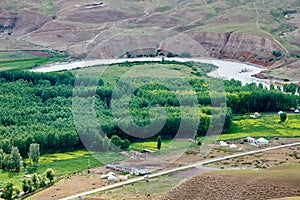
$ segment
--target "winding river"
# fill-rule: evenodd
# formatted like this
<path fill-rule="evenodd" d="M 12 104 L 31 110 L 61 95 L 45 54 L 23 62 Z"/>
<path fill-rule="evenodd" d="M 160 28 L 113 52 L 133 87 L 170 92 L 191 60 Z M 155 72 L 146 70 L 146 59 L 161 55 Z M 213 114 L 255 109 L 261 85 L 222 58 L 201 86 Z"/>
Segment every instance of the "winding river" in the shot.
<path fill-rule="evenodd" d="M 264 70 L 264 68 L 245 63 L 242 63 L 233 61 L 213 59 L 203 58 L 164 58 L 168 61 L 188 62 L 188 61 L 204 63 L 211 64 L 218 66 L 219 68 L 209 73 L 208 72 L 208 76 L 225 80 L 235 79 L 240 81 L 244 84 L 249 83 L 261 83 L 264 85 L 269 85 L 269 81 L 252 77 L 253 74 L 259 73 Z M 44 66 L 44 67 L 35 68 L 29 71 L 36 72 L 52 72 L 56 71 L 69 70 L 79 68 L 81 68 L 98 65 L 104 65 L 118 63 L 126 62 L 143 61 L 160 61 L 163 59 L 158 57 L 152 58 L 136 58 L 124 59 L 126 58 L 120 59 L 100 59 L 80 61 L 75 61 L 67 63 L 56 63 Z"/>

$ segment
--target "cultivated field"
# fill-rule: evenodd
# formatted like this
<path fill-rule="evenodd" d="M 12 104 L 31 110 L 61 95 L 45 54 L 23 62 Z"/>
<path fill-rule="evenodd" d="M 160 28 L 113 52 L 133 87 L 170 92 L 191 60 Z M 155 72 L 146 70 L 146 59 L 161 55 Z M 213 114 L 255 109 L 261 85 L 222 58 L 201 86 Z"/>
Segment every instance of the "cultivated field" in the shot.
<path fill-rule="evenodd" d="M 238 171 L 236 170 L 232 171 L 222 170 L 210 172 L 196 176 L 189 180 L 174 188 L 164 195 L 163 200 L 192 199 L 221 199 L 236 199 L 240 200 L 245 199 L 271 199 L 295 196 L 300 196 L 299 175 L 300 163 L 292 164 L 283 165 L 266 170 L 260 171 Z M 202 185 L 199 187 L 194 187 L 197 186 Z"/>

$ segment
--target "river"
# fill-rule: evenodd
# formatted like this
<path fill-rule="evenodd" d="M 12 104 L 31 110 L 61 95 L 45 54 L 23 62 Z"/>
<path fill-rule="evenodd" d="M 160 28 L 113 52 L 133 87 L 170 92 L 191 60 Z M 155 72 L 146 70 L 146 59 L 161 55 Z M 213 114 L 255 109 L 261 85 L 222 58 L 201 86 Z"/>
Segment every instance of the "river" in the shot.
<path fill-rule="evenodd" d="M 219 68 L 209 73 L 208 72 L 208 76 L 225 80 L 229 80 L 233 78 L 233 79 L 241 81 L 243 85 L 247 83 L 261 83 L 264 85 L 269 85 L 268 80 L 262 80 L 251 76 L 258 73 L 264 70 L 264 68 L 245 63 L 242 63 L 234 61 L 223 60 L 204 58 L 164 58 L 168 61 L 188 62 L 188 61 L 204 63 L 211 64 L 218 66 Z M 132 58 L 128 59 L 122 58 L 124 59 L 100 59 L 80 61 L 75 61 L 67 63 L 55 63 L 41 67 L 35 68 L 29 71 L 36 72 L 52 72 L 56 71 L 69 70 L 79 68 L 81 68 L 98 65 L 104 65 L 116 63 L 140 61 L 160 61 L 163 59 L 158 57 L 152 58 Z"/>

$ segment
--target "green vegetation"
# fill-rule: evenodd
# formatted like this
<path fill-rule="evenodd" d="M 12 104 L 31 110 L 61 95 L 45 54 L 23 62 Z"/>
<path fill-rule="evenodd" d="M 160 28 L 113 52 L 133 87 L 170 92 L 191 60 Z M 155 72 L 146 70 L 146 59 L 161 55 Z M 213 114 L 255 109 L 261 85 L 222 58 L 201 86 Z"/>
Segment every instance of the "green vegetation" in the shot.
<path fill-rule="evenodd" d="M 110 143 L 110 138 L 116 134 L 122 141 L 118 146 L 124 149 L 128 148 L 128 141 L 133 142 L 143 140 L 148 133 L 142 130 L 134 131 L 135 124 L 141 127 L 147 127 L 150 123 L 157 124 L 166 120 L 165 124 L 154 138 L 161 134 L 162 139 L 171 139 L 178 133 L 180 123 L 184 121 L 186 126 L 182 132 L 181 137 L 193 138 L 196 129 L 197 136 L 205 135 L 210 126 L 212 114 L 217 115 L 216 120 L 225 120 L 222 132 L 226 132 L 231 125 L 232 113 L 266 112 L 282 110 L 288 110 L 292 107 L 298 106 L 299 96 L 284 93 L 278 90 L 267 90 L 253 84 L 242 86 L 240 82 L 232 80 L 224 82 L 226 94 L 216 87 L 216 91 L 210 91 L 210 84 L 215 85 L 219 82 L 213 79 L 208 80 L 192 75 L 193 79 L 187 78 L 196 66 L 198 71 L 204 71 L 211 66 L 191 63 L 177 64 L 164 64 L 151 63 L 132 65 L 128 67 L 118 64 L 112 66 L 107 69 L 101 78 L 90 75 L 99 73 L 96 72 L 104 67 L 85 69 L 85 74 L 76 80 L 76 84 L 80 83 L 80 87 L 72 88 L 75 81 L 74 75 L 69 72 L 43 73 L 35 73 L 16 71 L 6 71 L 0 73 L 1 116 L 0 137 L 0 147 L 6 153 L 10 153 L 12 146 L 17 146 L 23 159 L 27 157 L 30 144 L 35 143 L 40 144 L 40 153 L 63 152 L 79 149 L 86 147 L 93 151 L 99 151 L 114 150 Z M 78 119 L 82 116 L 76 114 L 78 111 L 90 113 L 89 102 L 95 100 L 96 115 L 99 120 L 98 124 L 93 124 L 90 118 Z M 232 109 L 216 108 L 211 107 L 211 95 L 218 99 L 226 95 L 228 106 Z M 121 75 L 120 71 L 125 74 L 134 69 L 135 77 L 119 80 L 118 84 L 123 86 L 115 88 L 116 82 Z M 181 102 L 193 102 L 193 98 L 200 105 L 194 108 L 187 106 L 180 106 Z M 152 107 L 159 104 L 164 107 L 165 114 L 162 115 L 160 107 Z M 130 103 L 128 110 L 122 106 L 126 101 Z M 150 78 L 156 74 L 159 69 L 159 78 Z M 99 125 L 105 134 L 99 134 Z M 127 130 L 133 132 L 136 136 L 127 134 Z M 200 118 L 200 122 L 195 121 L 197 114 Z M 111 100 L 114 91 L 115 96 L 113 100 L 113 108 Z M 79 137 L 85 138 L 84 145 Z M 92 92 L 95 96 L 85 96 Z M 73 117 L 72 111 L 74 111 L 76 118 Z M 189 83 L 189 88 L 183 85 Z M 112 108 L 118 110 L 113 112 Z M 151 109 L 151 119 L 149 114 Z M 76 120 L 76 129 L 74 120 Z"/>
<path fill-rule="evenodd" d="M 191 144 L 191 143 L 186 141 L 180 140 L 174 139 L 176 140 L 162 139 L 161 142 L 161 150 L 159 150 L 163 153 L 167 153 L 174 152 L 174 151 L 184 149 L 190 146 Z M 149 139 L 151 140 L 147 140 L 140 142 L 135 142 L 131 144 L 129 150 L 131 150 L 140 151 L 145 149 L 156 150 L 157 148 L 157 140 L 155 139 Z"/>
<path fill-rule="evenodd" d="M 91 167 L 124 159 L 115 153 L 116 147 L 131 150 L 158 149 L 157 135 L 161 135 L 161 153 L 166 153 L 186 148 L 192 144 L 178 140 L 170 141 L 177 133 L 181 122 L 186 125 L 180 135 L 181 138 L 190 138 L 204 136 L 212 125 L 218 127 L 219 120 L 225 119 L 224 127 L 220 127 L 223 133 L 229 132 L 220 138 L 237 138 L 251 136 L 299 136 L 298 116 L 289 116 L 285 123 L 278 123 L 278 117 L 263 117 L 259 119 L 239 119 L 235 118 L 232 125 L 233 114 L 285 110 L 299 105 L 299 96 L 284 93 L 276 89 L 268 90 L 254 84 L 243 86 L 236 80 L 224 81 L 225 91 L 218 87 L 211 90 L 211 85 L 218 85 L 218 80 L 205 78 L 191 73 L 196 72 L 204 74 L 215 67 L 205 64 L 166 62 L 160 63 L 146 62 L 115 64 L 106 69 L 102 66 L 73 71 L 81 75 L 76 78 L 72 72 L 38 73 L 19 71 L 0 71 L 0 93 L 1 99 L 0 110 L 2 114 L 0 118 L 0 152 L 0 162 L 5 157 L 10 157 L 16 161 L 12 170 L 21 172 L 3 171 L 0 175 L 0 180 L 10 181 L 20 186 L 23 174 L 37 173 L 37 177 L 51 167 L 58 177 L 69 173 L 87 168 L 89 162 Z M 136 131 L 135 126 L 146 127 L 152 123 L 156 128 L 165 119 L 165 123 L 157 133 L 149 137 L 147 129 Z M 217 107 L 211 107 L 211 97 L 219 99 L 226 97 L 229 108 L 223 106 Z M 90 120 L 81 113 L 91 113 L 90 102 L 96 102 L 91 106 L 95 111 L 96 121 Z M 101 152 L 91 154 L 86 151 L 78 151 L 62 154 L 50 154 L 57 152 L 65 152 L 77 150 L 85 147 L 94 152 Z M 5 154 L 18 155 L 17 149 L 12 147 L 17 147 L 25 165 L 21 165 L 16 156 L 1 156 Z M 32 143 L 39 144 L 39 151 L 30 148 Z M 197 106 L 192 108 L 188 106 L 194 99 Z M 129 102 L 128 110 L 123 106 L 125 102 Z M 34 165 L 29 165 L 28 153 Z M 210 125 L 214 114 L 216 122 Z M 135 135 L 128 134 L 127 130 L 132 131 Z M 134 76 L 129 75 L 134 70 Z M 104 133 L 99 131 L 100 126 Z M 41 155 L 38 159 L 38 151 Z M 115 107 L 117 112 L 113 113 Z M 164 113 L 161 112 L 163 106 Z M 34 166 L 38 162 L 38 167 Z M 121 76 L 125 74 L 130 76 Z"/>
<path fill-rule="evenodd" d="M 62 61 L 64 60 L 64 58 L 60 58 L 44 57 L 38 57 L 36 58 L 32 58 L 20 60 L 18 60 L 4 61 L 0 62 L 0 71 L 10 70 L 15 69 L 28 69 L 44 65 L 51 62 Z"/>
<path fill-rule="evenodd" d="M 161 138 L 162 137 L 158 136 L 157 141 L 157 150 L 160 150 L 161 148 Z"/>
<path fill-rule="evenodd" d="M 0 71 L 12 70 L 21 69 L 28 69 L 40 66 L 53 62 L 65 61 L 66 60 L 68 55 L 66 53 L 62 53 L 55 51 L 34 51 L 30 52 L 22 51 L 13 51 L 11 52 L 0 52 Z M 38 55 L 33 55 L 36 54 Z M 42 56 L 37 56 L 40 55 Z"/>
<path fill-rule="evenodd" d="M 13 195 L 14 191 L 13 184 L 11 183 L 7 183 L 4 188 L 0 197 L 4 199 L 9 200 L 13 199 Z"/>
<path fill-rule="evenodd" d="M 226 140 L 243 138 L 250 137 L 263 137 L 267 138 L 280 137 L 300 137 L 300 126 L 299 122 L 300 118 L 300 115 L 294 114 L 288 114 L 288 118 L 285 123 L 280 123 L 279 124 L 280 120 L 277 114 L 269 115 L 263 114 L 261 118 L 255 119 L 249 116 L 243 117 L 245 116 L 238 116 L 234 119 L 231 127 L 228 131 L 228 134 L 222 134 L 219 138 L 219 140 Z"/>
<path fill-rule="evenodd" d="M 23 60 L 28 59 L 37 58 L 37 56 L 30 54 L 20 51 L 16 52 L 0 52 L 0 62 L 6 61 L 10 61 Z"/>
<path fill-rule="evenodd" d="M 280 114 L 280 120 L 282 123 L 286 121 L 287 117 L 287 114 L 284 112 Z"/>
<path fill-rule="evenodd" d="M 33 144 L 30 144 L 28 156 L 32 163 L 34 163 L 34 165 L 36 168 L 39 160 L 40 154 L 40 145 L 35 143 L 31 143 Z"/>
<path fill-rule="evenodd" d="M 96 167 L 105 164 L 119 161 L 125 158 L 117 153 L 113 152 L 103 152 L 100 154 L 90 152 L 86 150 L 79 150 L 75 151 L 62 153 L 47 154 L 41 155 L 38 168 L 32 165 L 28 165 L 24 171 L 23 165 L 19 173 L 7 171 L 0 172 L 0 188 L 4 183 L 9 181 L 13 183 L 19 188 L 21 188 L 22 181 L 25 174 L 34 174 L 32 173 L 42 174 L 49 168 L 53 169 L 56 177 L 66 176 L 71 173 L 78 172 L 88 168 L 88 162 L 90 162 L 90 167 Z M 29 163 L 29 159 L 24 159 L 24 163 Z"/>

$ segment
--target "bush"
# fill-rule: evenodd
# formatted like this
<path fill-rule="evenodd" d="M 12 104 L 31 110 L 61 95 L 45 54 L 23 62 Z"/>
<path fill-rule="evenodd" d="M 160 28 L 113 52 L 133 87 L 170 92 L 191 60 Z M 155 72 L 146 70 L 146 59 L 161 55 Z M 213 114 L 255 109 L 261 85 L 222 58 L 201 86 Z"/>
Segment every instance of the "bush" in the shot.
<path fill-rule="evenodd" d="M 190 52 L 182 52 L 180 55 L 180 57 L 187 58 L 191 58 L 192 56 Z"/>
<path fill-rule="evenodd" d="M 48 168 L 45 172 L 45 176 L 48 180 L 49 178 L 50 183 L 51 182 L 53 181 L 55 176 L 54 171 L 50 168 Z"/>
<path fill-rule="evenodd" d="M 277 58 L 282 56 L 282 53 L 279 51 L 273 51 L 273 53 L 272 54 Z"/>
<path fill-rule="evenodd" d="M 285 113 L 281 113 L 280 116 L 280 120 L 281 122 L 285 122 L 287 118 L 287 114 Z"/>

